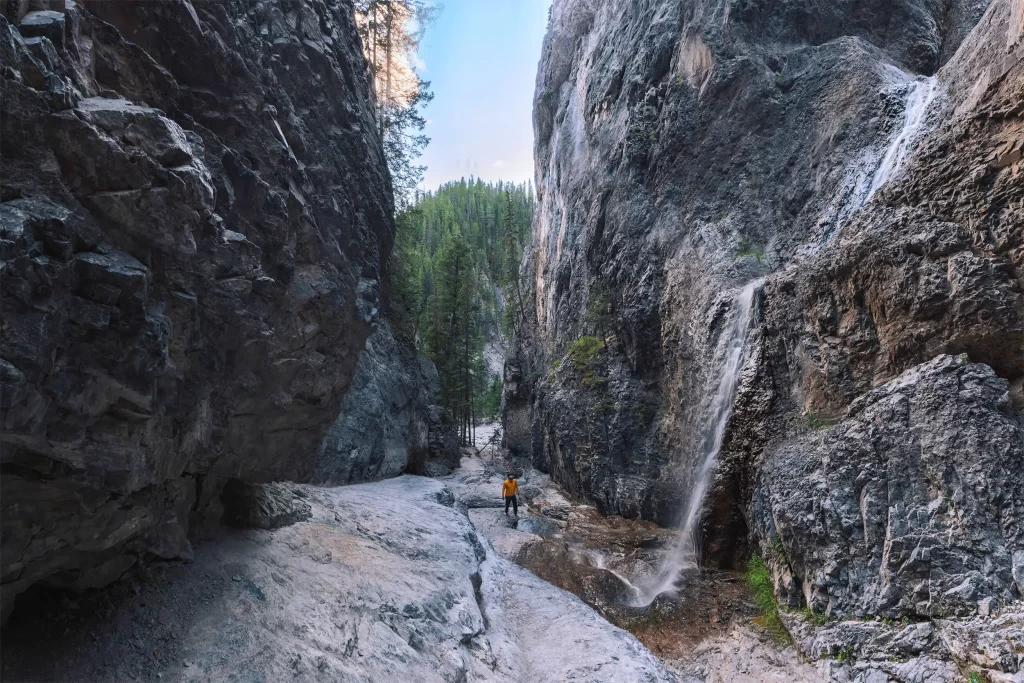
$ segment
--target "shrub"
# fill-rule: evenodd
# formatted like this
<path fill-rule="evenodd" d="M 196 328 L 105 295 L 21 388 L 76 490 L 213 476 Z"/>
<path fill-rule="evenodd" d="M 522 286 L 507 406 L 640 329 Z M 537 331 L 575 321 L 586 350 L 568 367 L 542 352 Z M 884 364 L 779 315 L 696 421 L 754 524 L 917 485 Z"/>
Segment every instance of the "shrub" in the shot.
<path fill-rule="evenodd" d="M 830 422 L 813 413 L 809 412 L 805 414 L 804 419 L 807 428 L 813 431 L 819 431 L 827 428 L 831 426 Z"/>
<path fill-rule="evenodd" d="M 569 357 L 572 362 L 575 369 L 581 370 L 587 366 L 592 362 L 596 355 L 604 346 L 603 341 L 595 336 L 589 335 L 585 335 L 570 343 L 569 348 Z"/>

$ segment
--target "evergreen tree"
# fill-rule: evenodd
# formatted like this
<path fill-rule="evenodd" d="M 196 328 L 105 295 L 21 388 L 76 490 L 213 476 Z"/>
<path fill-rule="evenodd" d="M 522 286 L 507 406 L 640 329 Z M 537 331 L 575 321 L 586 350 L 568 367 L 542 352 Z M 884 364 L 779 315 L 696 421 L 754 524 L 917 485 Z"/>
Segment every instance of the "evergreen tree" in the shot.
<path fill-rule="evenodd" d="M 505 313 L 522 318 L 522 293 L 518 289 L 518 273 L 525 237 L 529 232 L 535 204 L 531 186 L 498 182 L 494 184 L 471 178 L 445 184 L 435 193 L 418 191 L 412 195 L 416 203 L 399 214 L 392 269 L 394 307 L 407 313 L 407 324 L 403 327 L 437 366 L 441 385 L 443 406 L 459 426 L 463 438 L 470 442 L 476 418 L 493 416 L 496 380 L 500 403 L 500 377 L 488 371 L 483 351 L 487 343 L 501 343 L 502 302 L 506 302 Z"/>
<path fill-rule="evenodd" d="M 414 58 L 426 27 L 436 16 L 439 6 L 420 0 L 356 0 L 355 17 L 374 86 L 378 131 L 381 137 L 392 178 L 396 203 L 400 210 L 406 208 L 413 198 L 416 186 L 423 176 L 426 167 L 414 163 L 430 140 L 423 133 L 425 121 L 420 111 L 432 100 L 429 83 L 420 79 L 413 68 Z"/>

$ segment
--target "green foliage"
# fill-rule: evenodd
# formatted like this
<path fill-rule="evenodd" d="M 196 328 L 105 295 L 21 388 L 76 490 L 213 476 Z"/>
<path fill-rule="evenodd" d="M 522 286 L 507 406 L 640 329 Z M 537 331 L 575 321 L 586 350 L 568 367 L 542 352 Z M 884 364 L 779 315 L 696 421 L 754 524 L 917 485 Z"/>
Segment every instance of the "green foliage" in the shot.
<path fill-rule="evenodd" d="M 428 83 L 419 78 L 414 68 L 415 56 L 425 29 L 436 17 L 440 7 L 426 0 L 355 0 L 354 5 L 356 23 L 373 86 L 377 131 L 381 138 L 392 182 L 396 204 L 401 209 L 407 207 L 416 186 L 423 176 L 425 167 L 415 162 L 430 140 L 423 132 L 426 122 L 421 110 L 433 99 Z"/>
<path fill-rule="evenodd" d="M 778 559 L 784 564 L 788 564 L 788 560 L 780 537 L 776 536 L 771 543 L 771 549 Z"/>
<path fill-rule="evenodd" d="M 600 338 L 589 335 L 584 335 L 569 344 L 569 357 L 575 369 L 580 370 L 587 368 L 596 356 L 596 355 L 604 346 L 604 342 Z"/>
<path fill-rule="evenodd" d="M 985 677 L 980 673 L 976 671 L 969 671 L 966 677 L 967 683 L 984 683 Z"/>
<path fill-rule="evenodd" d="M 502 378 L 494 377 L 490 384 L 480 397 L 480 408 L 479 413 L 488 420 L 493 420 L 497 418 L 500 411 L 502 388 Z"/>
<path fill-rule="evenodd" d="M 807 428 L 813 431 L 818 431 L 826 429 L 832 425 L 832 423 L 811 412 L 807 412 L 804 416 L 804 422 Z"/>
<path fill-rule="evenodd" d="M 763 559 L 759 556 L 754 555 L 748 560 L 747 582 L 753 593 L 755 604 L 764 613 L 777 612 L 777 604 L 769 570 Z"/>
<path fill-rule="evenodd" d="M 601 282 L 595 282 L 590 288 L 587 307 L 584 322 L 589 326 L 603 339 L 607 337 L 608 330 L 611 326 L 613 301 L 608 289 Z"/>
<path fill-rule="evenodd" d="M 747 582 L 752 592 L 754 601 L 762 615 L 753 620 L 764 629 L 773 637 L 781 641 L 789 641 L 790 637 L 780 617 L 778 603 L 774 593 L 774 588 L 769 570 L 763 559 L 755 555 L 749 559 L 747 573 Z"/>
<path fill-rule="evenodd" d="M 848 662 L 851 662 L 855 653 L 855 648 L 851 645 L 843 648 L 836 654 L 836 662 L 841 665 Z"/>
<path fill-rule="evenodd" d="M 633 405 L 633 416 L 637 427 L 642 428 L 646 428 L 652 420 L 655 414 L 654 408 L 646 403 L 641 402 Z"/>
<path fill-rule="evenodd" d="M 657 607 L 653 607 L 647 614 L 642 617 L 641 622 L 644 626 L 650 627 L 659 625 L 663 621 L 664 617 L 662 613 Z"/>
<path fill-rule="evenodd" d="M 752 246 L 745 237 L 741 237 L 738 248 L 735 254 L 736 258 L 751 256 L 755 257 L 759 263 L 763 263 L 765 255 L 763 249 L 757 248 Z"/>
<path fill-rule="evenodd" d="M 816 613 L 809 605 L 804 607 L 803 614 L 806 620 L 820 626 L 826 624 L 829 619 L 827 615 L 823 613 Z"/>
<path fill-rule="evenodd" d="M 400 335 L 415 340 L 417 347 L 434 361 L 441 383 L 441 404 L 459 427 L 463 440 L 468 441 L 474 423 L 496 415 L 500 404 L 500 378 L 489 376 L 483 356 L 484 343 L 501 337 L 502 304 L 522 300 L 509 291 L 507 272 L 518 269 L 522 246 L 529 232 L 535 201 L 530 184 L 488 183 L 472 179 L 444 184 L 436 193 L 416 193 L 414 204 L 396 216 L 395 247 L 389 263 L 391 274 L 391 307 Z M 500 297 L 496 292 L 496 284 L 506 282 Z"/>

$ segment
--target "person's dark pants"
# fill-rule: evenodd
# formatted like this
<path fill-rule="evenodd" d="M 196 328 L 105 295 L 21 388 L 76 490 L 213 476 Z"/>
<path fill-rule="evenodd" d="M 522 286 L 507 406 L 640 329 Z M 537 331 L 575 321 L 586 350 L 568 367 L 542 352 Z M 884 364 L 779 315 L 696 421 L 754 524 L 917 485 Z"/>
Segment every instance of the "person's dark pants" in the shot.
<path fill-rule="evenodd" d="M 509 506 L 511 504 L 514 514 L 518 517 L 517 502 L 516 496 L 505 496 L 505 513 L 507 517 Z"/>

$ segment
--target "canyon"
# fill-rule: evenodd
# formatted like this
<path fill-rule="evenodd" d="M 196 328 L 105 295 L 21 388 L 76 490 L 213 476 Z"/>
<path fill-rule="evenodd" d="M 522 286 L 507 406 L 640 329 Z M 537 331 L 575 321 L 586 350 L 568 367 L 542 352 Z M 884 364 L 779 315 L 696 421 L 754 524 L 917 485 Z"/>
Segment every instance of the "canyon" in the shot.
<path fill-rule="evenodd" d="M 169 1 L 1 0 L 2 178 L 0 185 L 0 448 L 0 606 L 5 624 L 2 675 L 9 680 L 639 680 L 1019 681 L 1024 672 L 1024 8 L 1023 0 L 783 0 L 554 0 L 537 72 L 534 112 L 537 211 L 519 277 L 526 317 L 505 349 L 500 446 L 463 448 L 439 404 L 438 373 L 397 323 L 391 293 L 396 204 L 353 6 L 348 0 Z M 522 479 L 522 518 L 505 521 L 497 491 L 508 470 Z M 765 569 L 769 595 L 750 595 L 747 567 Z"/>

